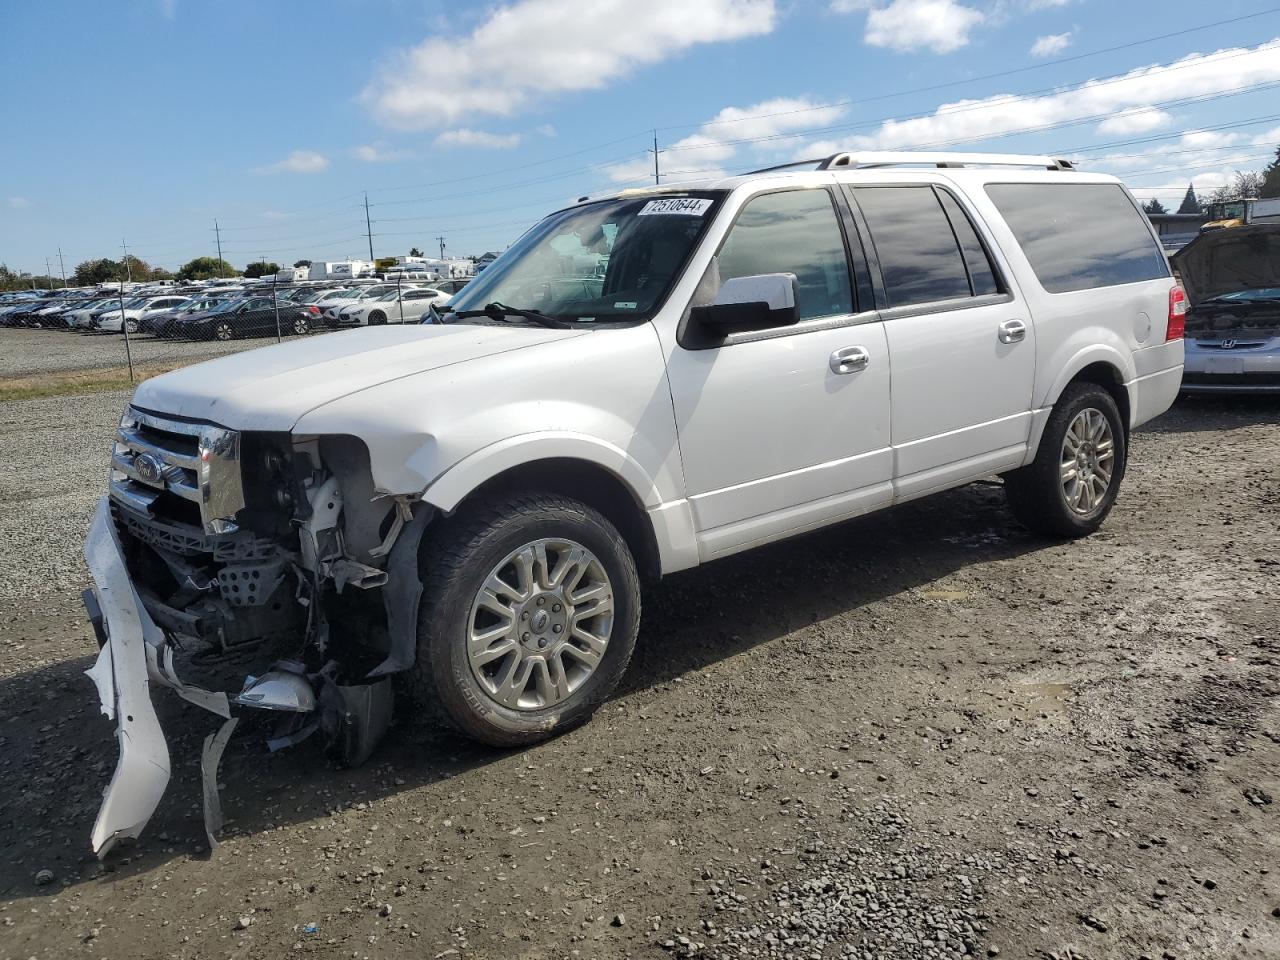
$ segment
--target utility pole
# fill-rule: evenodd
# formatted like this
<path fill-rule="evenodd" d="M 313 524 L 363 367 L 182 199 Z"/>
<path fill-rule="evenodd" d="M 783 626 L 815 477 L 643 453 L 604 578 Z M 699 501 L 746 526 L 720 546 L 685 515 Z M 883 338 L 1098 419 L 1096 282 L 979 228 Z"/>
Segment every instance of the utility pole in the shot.
<path fill-rule="evenodd" d="M 217 219 L 215 217 L 215 232 L 217 245 L 218 263 L 218 275 L 221 280 L 223 274 L 223 260 L 220 239 L 220 231 Z"/>
<path fill-rule="evenodd" d="M 439 242 L 440 258 L 442 261 L 445 257 L 445 239 L 443 236 L 439 236 L 436 238 Z"/>
<path fill-rule="evenodd" d="M 46 256 L 46 278 L 51 280 L 50 258 Z"/>
<path fill-rule="evenodd" d="M 65 289 L 67 286 L 65 272 L 65 267 L 61 250 L 59 245 L 58 250 L 58 256 L 60 264 L 60 270 L 62 278 L 63 286 Z"/>
<path fill-rule="evenodd" d="M 366 220 L 369 255 L 369 261 L 374 261 L 372 242 L 371 224 L 369 212 L 369 205 L 367 195 L 367 190 L 364 193 L 364 204 L 366 215 Z"/>
<path fill-rule="evenodd" d="M 655 185 L 660 185 L 659 154 L 657 134 L 655 129 L 653 132 L 653 148 L 652 150 L 654 158 L 654 175 Z"/>
<path fill-rule="evenodd" d="M 124 252 L 123 256 L 127 274 L 127 282 L 131 282 L 131 265 L 127 248 L 127 244 L 124 237 L 122 240 L 122 248 Z"/>

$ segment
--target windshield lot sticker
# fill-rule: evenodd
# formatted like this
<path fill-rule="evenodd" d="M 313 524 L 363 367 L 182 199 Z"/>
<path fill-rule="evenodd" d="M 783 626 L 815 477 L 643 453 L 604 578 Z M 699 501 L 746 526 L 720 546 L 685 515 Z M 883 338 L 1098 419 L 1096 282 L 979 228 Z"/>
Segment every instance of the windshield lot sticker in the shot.
<path fill-rule="evenodd" d="M 702 216 L 712 204 L 712 199 L 678 198 L 668 198 L 670 199 L 655 200 L 648 202 L 639 212 L 639 216 L 667 214 L 694 216 Z"/>
<path fill-rule="evenodd" d="M 637 308 L 638 303 L 634 301 L 618 301 L 613 304 L 615 309 L 622 309 L 633 310 Z"/>

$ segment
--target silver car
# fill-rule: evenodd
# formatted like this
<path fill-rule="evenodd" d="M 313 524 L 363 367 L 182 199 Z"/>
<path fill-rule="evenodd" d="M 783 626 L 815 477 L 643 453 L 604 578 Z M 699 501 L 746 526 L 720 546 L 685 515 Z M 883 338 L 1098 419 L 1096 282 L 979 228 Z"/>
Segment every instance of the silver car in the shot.
<path fill-rule="evenodd" d="M 1190 301 L 1185 330 L 1185 364 L 1182 389 L 1187 392 L 1280 392 L 1280 223 L 1260 223 L 1252 225 L 1226 228 L 1202 235 L 1172 257 Z"/>

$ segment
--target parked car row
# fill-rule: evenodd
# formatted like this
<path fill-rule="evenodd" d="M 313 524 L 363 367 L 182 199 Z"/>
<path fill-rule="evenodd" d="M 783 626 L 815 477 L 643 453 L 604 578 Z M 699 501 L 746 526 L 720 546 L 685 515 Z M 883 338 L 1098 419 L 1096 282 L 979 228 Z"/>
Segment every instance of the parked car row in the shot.
<path fill-rule="evenodd" d="M 0 325 L 74 330 L 99 333 L 147 334 L 158 338 L 227 340 L 276 334 L 303 335 L 317 329 L 421 321 L 430 305 L 444 306 L 468 281 L 464 278 L 425 283 L 391 283 L 307 284 L 286 288 L 266 284 L 184 289 L 134 290 L 130 295 L 98 289 L 73 289 L 0 295 Z"/>

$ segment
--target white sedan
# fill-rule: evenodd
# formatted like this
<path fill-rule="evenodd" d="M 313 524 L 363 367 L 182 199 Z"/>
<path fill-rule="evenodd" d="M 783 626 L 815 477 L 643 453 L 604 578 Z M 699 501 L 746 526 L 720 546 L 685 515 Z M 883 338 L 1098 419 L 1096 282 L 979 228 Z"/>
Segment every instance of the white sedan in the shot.
<path fill-rule="evenodd" d="M 432 287 L 423 287 L 403 290 L 399 298 L 394 290 L 376 299 L 356 303 L 342 308 L 338 316 L 338 322 L 343 325 L 354 325 L 371 326 L 375 325 L 419 322 L 431 304 L 441 305 L 450 298 L 450 294 Z"/>

